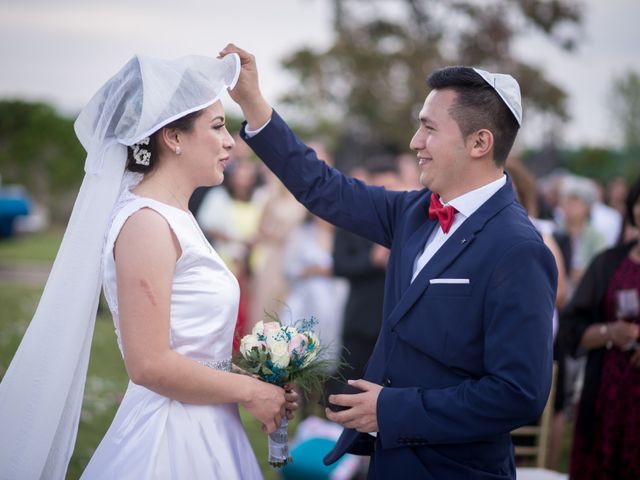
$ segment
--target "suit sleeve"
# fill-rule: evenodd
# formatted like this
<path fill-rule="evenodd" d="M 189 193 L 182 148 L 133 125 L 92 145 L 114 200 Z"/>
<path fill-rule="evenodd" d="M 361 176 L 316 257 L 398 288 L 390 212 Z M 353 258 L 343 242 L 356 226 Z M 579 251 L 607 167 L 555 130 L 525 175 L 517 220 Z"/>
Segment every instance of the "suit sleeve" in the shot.
<path fill-rule="evenodd" d="M 283 183 L 299 202 L 316 215 L 343 229 L 351 231 L 383 245 L 389 247 L 393 237 L 394 222 L 402 208 L 401 204 L 404 193 L 387 191 L 381 187 L 368 186 L 360 181 L 346 176 L 317 158 L 315 151 L 305 145 L 291 130 L 274 110 L 270 123 L 255 136 L 248 138 L 245 133 L 246 123 L 242 127 L 241 136 L 246 142 Z"/>
<path fill-rule="evenodd" d="M 525 241 L 508 250 L 495 265 L 486 293 L 483 311 L 483 339 L 478 340 L 484 342 L 483 375 L 478 378 L 469 378 L 454 387 L 438 389 L 384 387 L 377 403 L 379 430 L 383 448 L 401 447 L 403 437 L 424 439 L 425 444 L 459 443 L 475 441 L 510 431 L 537 418 L 545 407 L 550 388 L 552 365 L 552 319 L 557 278 L 557 272 L 552 254 L 541 242 Z"/>

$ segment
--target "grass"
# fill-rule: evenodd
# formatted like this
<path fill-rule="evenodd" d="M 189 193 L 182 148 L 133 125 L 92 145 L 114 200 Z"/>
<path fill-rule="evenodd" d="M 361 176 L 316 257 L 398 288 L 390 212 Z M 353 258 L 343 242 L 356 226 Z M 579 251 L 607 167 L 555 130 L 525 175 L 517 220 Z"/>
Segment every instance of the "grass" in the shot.
<path fill-rule="evenodd" d="M 78 479 L 81 474 L 111 422 L 127 385 L 128 380 L 116 342 L 112 321 L 109 312 L 98 314 L 93 339 L 89 369 L 75 451 L 69 465 L 67 479 Z M 28 285 L 4 283 L 0 289 L 0 305 L 4 305 L 0 312 L 0 375 L 4 374 L 34 312 L 41 293 L 41 288 Z M 267 438 L 261 431 L 258 422 L 241 408 L 241 416 L 250 441 L 266 479 L 273 480 L 281 477 L 267 464 Z M 295 425 L 291 425 L 289 434 L 293 434 Z"/>
<path fill-rule="evenodd" d="M 97 317 L 81 416 L 75 450 L 69 465 L 66 479 L 78 479 L 111 422 L 126 388 L 128 379 L 118 347 L 110 314 L 106 308 L 102 308 Z M 35 311 L 43 287 L 4 281 L 0 286 L 0 378 L 4 374 Z M 61 231 L 54 231 L 0 241 L 0 264 L 49 265 L 55 257 L 62 235 Z M 281 477 L 267 464 L 267 437 L 261 432 L 259 423 L 241 408 L 241 418 L 266 480 L 275 480 Z M 295 422 L 289 428 L 291 436 L 295 430 Z"/>
<path fill-rule="evenodd" d="M 93 339 L 90 362 L 76 446 L 68 471 L 67 479 L 78 479 L 83 470 L 112 421 L 127 384 L 128 380 L 116 342 L 111 316 L 107 312 L 98 314 Z M 0 313 L 0 373 L 4 373 L 34 312 L 41 293 L 41 288 L 31 286 L 7 283 L 2 285 L 0 292 L 0 304 L 4 306 Z M 260 463 L 266 479 L 275 479 L 279 477 L 266 462 L 267 448 L 267 437 L 261 432 L 259 424 L 245 411 L 241 411 L 242 419 L 255 453 Z M 290 433 L 294 430 L 291 426 Z"/>
<path fill-rule="evenodd" d="M 25 235 L 21 235 L 13 238 L 0 240 L 0 263 L 9 264 L 51 264 L 55 258 L 62 239 L 63 231 L 59 228 L 55 228 L 48 231 Z"/>

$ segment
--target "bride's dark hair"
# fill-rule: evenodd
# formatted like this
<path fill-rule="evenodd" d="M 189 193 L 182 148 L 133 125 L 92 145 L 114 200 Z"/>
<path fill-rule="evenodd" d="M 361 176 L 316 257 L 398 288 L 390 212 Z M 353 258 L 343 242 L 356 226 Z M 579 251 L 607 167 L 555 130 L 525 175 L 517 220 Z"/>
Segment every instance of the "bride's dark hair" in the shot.
<path fill-rule="evenodd" d="M 126 169 L 132 172 L 147 173 L 153 169 L 157 161 L 157 156 L 159 136 L 163 128 L 174 128 L 184 132 L 191 132 L 196 119 L 202 114 L 203 110 L 197 110 L 173 121 L 152 134 L 150 136 L 149 144 L 141 147 L 147 150 L 150 154 L 149 164 L 145 165 L 137 163 L 133 155 L 134 154 L 132 146 L 127 147 L 127 162 Z"/>

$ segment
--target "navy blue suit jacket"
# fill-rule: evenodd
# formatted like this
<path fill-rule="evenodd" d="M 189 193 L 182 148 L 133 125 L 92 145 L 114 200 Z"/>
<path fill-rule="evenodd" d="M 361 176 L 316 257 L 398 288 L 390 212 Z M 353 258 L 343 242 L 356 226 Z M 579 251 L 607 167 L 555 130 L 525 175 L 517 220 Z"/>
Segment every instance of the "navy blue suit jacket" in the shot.
<path fill-rule="evenodd" d="M 244 139 L 301 203 L 315 214 L 344 229 L 349 230 L 391 249 L 386 280 L 382 327 L 364 378 L 383 386 L 377 402 L 378 437 L 346 429 L 324 462 L 333 463 L 347 452 L 372 456 L 368 478 L 481 479 L 516 478 L 510 431 L 537 418 L 543 410 L 550 390 L 552 363 L 552 322 L 557 276 L 554 259 L 515 197 L 510 181 L 470 216 L 451 236 L 411 283 L 413 265 L 431 232 L 439 224 L 427 218 L 431 191 L 394 192 L 361 183 L 318 161 L 314 151 L 305 146 L 274 111 L 271 121 L 257 136 Z M 470 279 L 468 284 L 429 283 L 431 279 Z"/>

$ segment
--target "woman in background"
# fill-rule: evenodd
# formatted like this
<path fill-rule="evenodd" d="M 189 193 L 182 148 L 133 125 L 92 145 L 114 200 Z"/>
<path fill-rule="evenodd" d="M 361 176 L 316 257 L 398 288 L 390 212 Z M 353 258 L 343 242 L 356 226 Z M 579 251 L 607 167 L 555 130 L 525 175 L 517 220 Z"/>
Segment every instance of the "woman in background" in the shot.
<path fill-rule="evenodd" d="M 640 246 L 637 229 L 640 224 L 640 180 L 637 180 L 629 192 L 626 203 L 626 218 L 636 229 L 636 236 L 632 241 L 601 253 L 590 263 L 571 301 L 560 317 L 560 339 L 574 356 L 587 352 L 584 382 L 576 419 L 569 473 L 572 480 L 595 480 L 602 479 L 635 480 L 640 478 L 640 350 L 638 343 L 640 316 L 638 297 L 640 293 Z"/>

